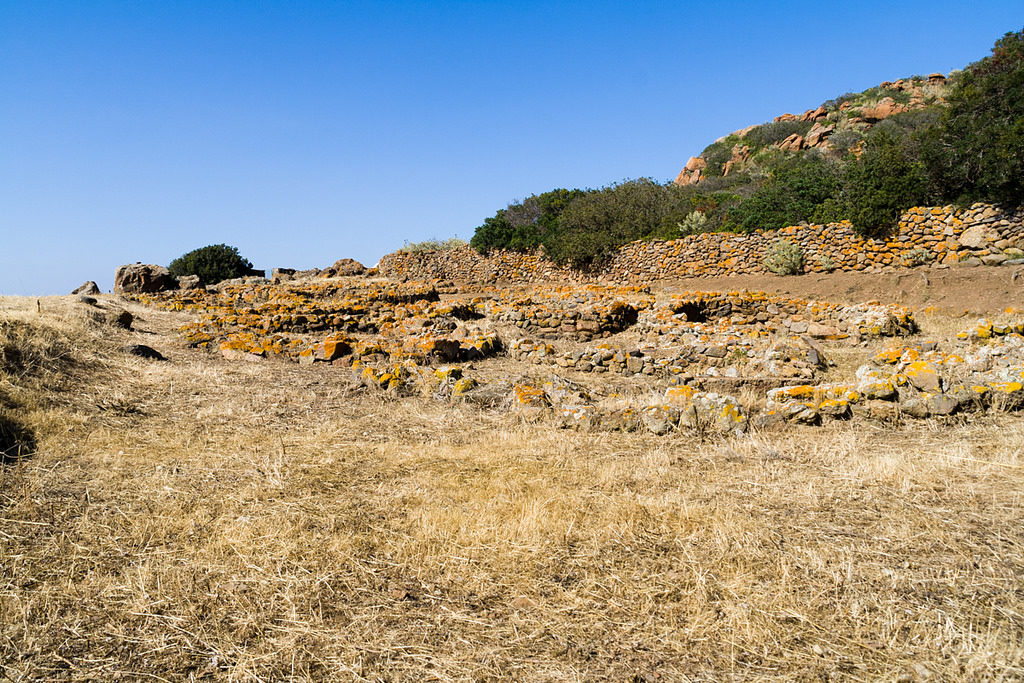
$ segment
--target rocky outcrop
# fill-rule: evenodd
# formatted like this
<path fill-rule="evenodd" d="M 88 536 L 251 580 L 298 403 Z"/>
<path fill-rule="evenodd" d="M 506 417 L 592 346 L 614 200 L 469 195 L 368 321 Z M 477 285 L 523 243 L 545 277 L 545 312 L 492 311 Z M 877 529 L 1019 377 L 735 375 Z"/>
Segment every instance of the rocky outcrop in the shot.
<path fill-rule="evenodd" d="M 178 288 L 178 282 L 167 269 L 159 265 L 136 263 L 119 266 L 115 275 L 114 289 L 115 293 L 125 293 L 130 294 L 159 292 Z"/>
<path fill-rule="evenodd" d="M 344 258 L 338 260 L 330 267 L 320 272 L 320 277 L 358 276 L 365 273 L 366 268 L 362 263 L 350 258 Z"/>
<path fill-rule="evenodd" d="M 702 178 L 703 172 L 707 165 L 706 161 L 700 157 L 691 157 L 683 169 L 679 173 L 674 181 L 675 185 L 683 186 L 695 184 L 699 182 Z"/>
<path fill-rule="evenodd" d="M 875 106 L 862 108 L 861 118 L 869 123 L 876 123 L 896 114 L 905 112 L 909 110 L 907 106 L 898 103 L 890 97 L 883 97 Z"/>
<path fill-rule="evenodd" d="M 96 282 L 92 281 L 87 281 L 71 292 L 72 295 L 95 295 L 100 294 L 100 290 Z"/>

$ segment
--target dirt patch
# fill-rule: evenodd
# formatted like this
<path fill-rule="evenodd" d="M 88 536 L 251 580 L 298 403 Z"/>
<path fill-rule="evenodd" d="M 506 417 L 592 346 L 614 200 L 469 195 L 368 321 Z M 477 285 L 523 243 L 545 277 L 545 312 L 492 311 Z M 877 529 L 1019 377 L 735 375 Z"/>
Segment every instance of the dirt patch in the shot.
<path fill-rule="evenodd" d="M 944 315 L 956 316 L 967 315 L 979 316 L 999 313 L 1010 307 L 1024 310 L 1024 267 L 976 267 L 972 268 L 918 269 L 897 273 L 839 273 L 790 276 L 759 275 L 680 279 L 653 283 L 656 289 L 668 292 L 693 290 L 702 291 L 729 291 L 746 289 L 836 302 L 853 303 L 875 300 L 921 309 L 932 307 Z"/>

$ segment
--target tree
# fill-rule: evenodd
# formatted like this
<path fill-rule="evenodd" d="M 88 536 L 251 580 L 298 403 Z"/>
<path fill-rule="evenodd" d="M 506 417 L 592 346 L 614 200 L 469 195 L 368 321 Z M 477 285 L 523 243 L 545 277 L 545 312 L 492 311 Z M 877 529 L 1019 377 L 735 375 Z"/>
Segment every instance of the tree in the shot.
<path fill-rule="evenodd" d="M 894 227 L 902 211 L 912 206 L 925 203 L 927 196 L 927 183 L 923 164 L 915 158 L 908 136 L 899 134 L 887 128 L 876 128 L 869 134 L 863 154 L 855 161 L 849 162 L 844 171 L 842 201 L 843 211 L 851 221 L 855 230 L 866 235 L 878 235 Z"/>
<path fill-rule="evenodd" d="M 945 199 L 965 203 L 978 200 L 991 201 L 1012 209 L 1024 201 L 1024 30 L 1007 34 L 996 43 L 990 56 L 968 66 L 960 76 L 948 97 L 948 107 L 936 126 L 922 136 L 923 153 L 932 185 Z"/>
<path fill-rule="evenodd" d="M 667 214 L 674 214 L 681 220 L 690 210 L 684 210 L 684 198 L 678 187 L 661 185 L 647 177 L 610 185 L 577 198 L 563 211 L 558 223 L 558 231 L 544 242 L 548 254 L 554 261 L 584 269 L 593 267 L 606 258 L 618 247 L 632 241 L 655 236 Z"/>
<path fill-rule="evenodd" d="M 483 225 L 477 228 L 469 244 L 480 253 L 486 253 L 494 249 L 508 249 L 518 251 L 527 251 L 537 248 L 558 231 L 559 218 L 565 209 L 576 199 L 585 194 L 582 190 L 556 189 L 539 195 L 533 195 L 520 202 L 512 202 L 507 208 L 499 210 L 493 217 L 486 218 Z"/>
<path fill-rule="evenodd" d="M 168 269 L 173 276 L 178 277 L 189 275 L 198 275 L 202 285 L 214 284 L 223 280 L 245 276 L 252 273 L 252 263 L 240 256 L 237 248 L 222 244 L 205 246 L 187 253 L 171 262 Z"/>
<path fill-rule="evenodd" d="M 781 161 L 760 189 L 729 212 L 727 221 L 745 232 L 760 229 L 777 229 L 811 219 L 819 205 L 838 194 L 840 184 L 840 172 L 836 163 L 817 154 L 807 154 Z"/>

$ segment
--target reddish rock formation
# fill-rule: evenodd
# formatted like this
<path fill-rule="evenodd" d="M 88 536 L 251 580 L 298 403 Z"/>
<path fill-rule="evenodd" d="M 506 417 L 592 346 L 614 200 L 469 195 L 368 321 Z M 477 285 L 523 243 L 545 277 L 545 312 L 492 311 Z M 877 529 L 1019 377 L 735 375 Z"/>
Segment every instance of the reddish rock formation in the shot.
<path fill-rule="evenodd" d="M 702 158 L 698 157 L 691 157 L 684 168 L 680 171 L 673 183 L 679 186 L 691 185 L 699 182 L 707 165 L 706 161 Z"/>

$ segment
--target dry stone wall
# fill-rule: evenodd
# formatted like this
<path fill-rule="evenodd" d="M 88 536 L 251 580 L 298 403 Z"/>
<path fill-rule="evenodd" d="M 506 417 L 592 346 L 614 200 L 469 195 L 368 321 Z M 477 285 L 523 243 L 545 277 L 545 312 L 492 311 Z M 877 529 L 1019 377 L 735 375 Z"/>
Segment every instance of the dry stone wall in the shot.
<path fill-rule="evenodd" d="M 556 265 L 539 253 L 496 251 L 484 257 L 468 247 L 419 253 L 394 252 L 381 258 L 379 273 L 394 279 L 423 279 L 468 282 L 508 281 L 513 283 L 552 280 L 573 281 L 600 280 L 633 283 L 663 278 L 714 276 L 767 272 L 762 258 L 777 240 L 785 239 L 800 245 L 804 253 L 804 272 L 848 271 L 881 272 L 928 264 L 993 265 L 1024 259 L 1024 209 L 1010 214 L 990 205 L 976 204 L 964 210 L 953 207 L 915 207 L 902 214 L 895 232 L 882 240 L 860 237 L 847 222 L 818 225 L 791 226 L 780 230 L 746 233 L 704 233 L 669 241 L 637 241 L 621 247 L 602 271 L 588 275 Z"/>

